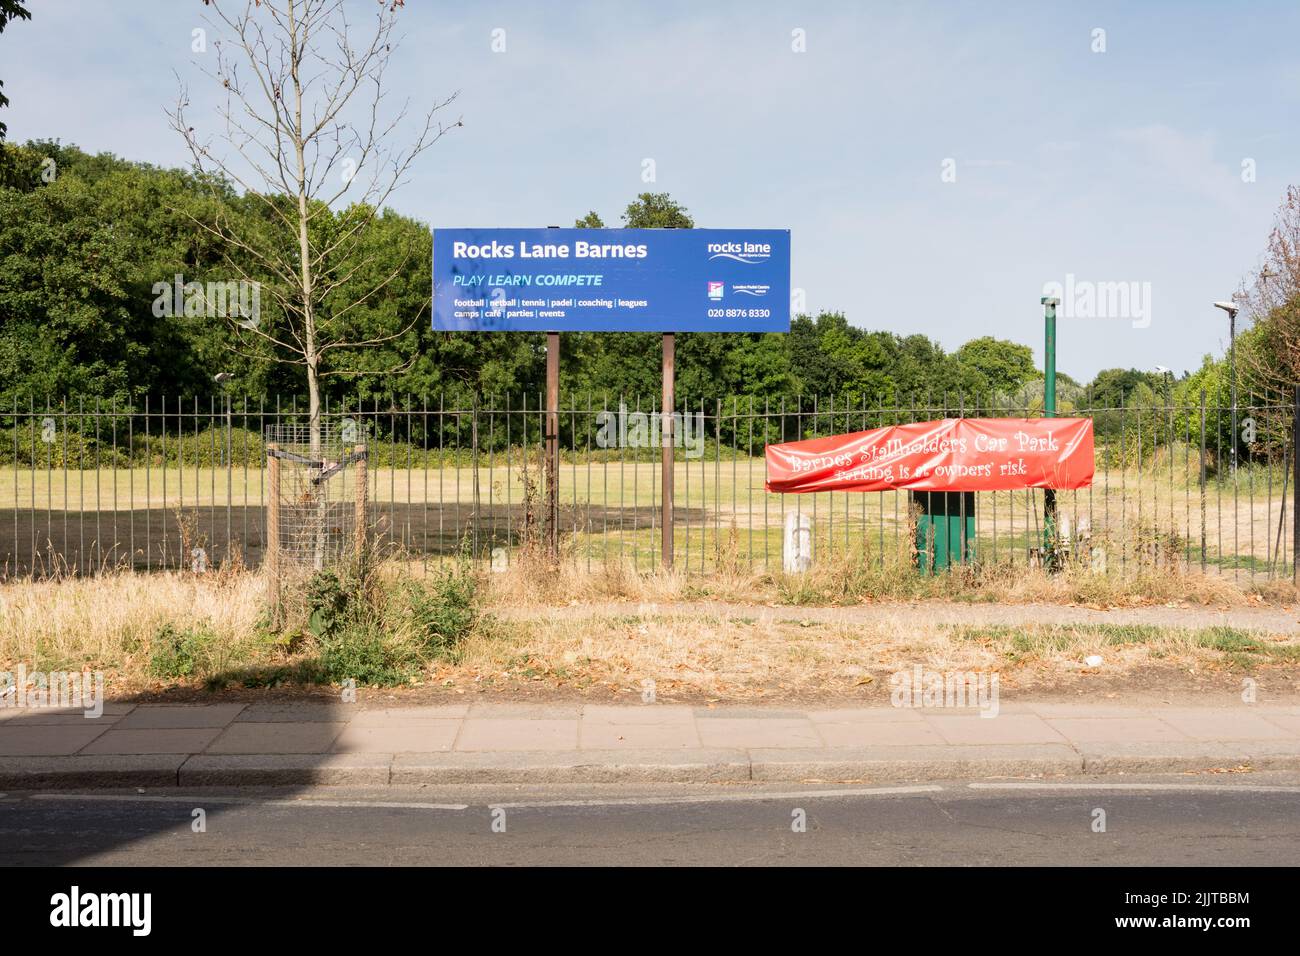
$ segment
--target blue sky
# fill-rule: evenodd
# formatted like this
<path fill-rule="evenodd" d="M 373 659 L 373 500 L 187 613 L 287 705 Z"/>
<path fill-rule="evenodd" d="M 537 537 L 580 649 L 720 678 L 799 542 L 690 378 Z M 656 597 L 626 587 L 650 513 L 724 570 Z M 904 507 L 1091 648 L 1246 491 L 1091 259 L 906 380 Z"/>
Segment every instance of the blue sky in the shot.
<path fill-rule="evenodd" d="M 986 333 L 1031 344 L 1041 358 L 1043 284 L 1064 281 L 1150 283 L 1150 322 L 1087 316 L 1062 317 L 1060 368 L 1082 378 L 1111 366 L 1191 368 L 1226 344 L 1226 320 L 1211 307 L 1256 267 L 1282 192 L 1300 173 L 1300 4 L 829 3 L 685 3 L 620 0 L 586 4 L 408 2 L 392 73 L 394 96 L 410 95 L 415 106 L 460 89 L 454 111 L 466 124 L 423 156 L 390 205 L 433 226 L 563 226 L 592 208 L 613 225 L 626 202 L 642 190 L 666 191 L 685 204 L 702 227 L 789 227 L 793 241 L 793 285 L 804 290 L 809 310 L 842 310 L 857 326 L 931 335 L 949 348 Z M 12 24 L 0 39 L 11 141 L 46 137 L 157 164 L 181 165 L 188 155 L 164 118 L 181 78 L 189 83 L 198 116 L 208 95 L 190 47 L 192 28 L 205 25 L 201 0 L 32 0 L 33 21 Z M 491 50 L 495 29 L 505 30 L 506 52 Z M 641 181 L 646 158 L 655 160 L 655 182 Z M 806 53 L 791 49 L 796 28 L 806 35 Z M 1105 30 L 1105 52 L 1093 52 L 1097 28 Z M 1254 182 L 1242 181 L 1245 160 L 1254 161 Z M 942 179 L 947 159 L 954 160 L 955 182 Z"/>

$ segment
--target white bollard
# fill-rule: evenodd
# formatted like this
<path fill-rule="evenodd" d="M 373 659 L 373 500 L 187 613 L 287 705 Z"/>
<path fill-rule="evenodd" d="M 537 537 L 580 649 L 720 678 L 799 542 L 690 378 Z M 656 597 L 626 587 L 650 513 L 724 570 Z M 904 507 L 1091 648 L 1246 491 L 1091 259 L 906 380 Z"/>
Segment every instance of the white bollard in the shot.
<path fill-rule="evenodd" d="M 812 535 L 813 523 L 810 515 L 792 512 L 786 515 L 784 526 L 783 565 L 786 573 L 801 573 L 810 569 L 812 562 Z"/>

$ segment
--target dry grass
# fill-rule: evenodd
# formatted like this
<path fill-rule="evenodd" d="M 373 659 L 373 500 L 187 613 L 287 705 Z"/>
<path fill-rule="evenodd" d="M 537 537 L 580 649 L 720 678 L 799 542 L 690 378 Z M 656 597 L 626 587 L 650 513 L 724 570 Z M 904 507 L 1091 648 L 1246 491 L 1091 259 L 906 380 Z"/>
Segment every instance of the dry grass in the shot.
<path fill-rule="evenodd" d="M 574 610 L 568 614 L 513 621 L 477 632 L 466 645 L 459 666 L 439 675 L 460 685 L 510 686 L 523 682 L 590 692 L 636 693 L 652 686 L 658 696 L 726 700 L 845 697 L 872 699 L 885 693 L 889 675 L 919 665 L 932 670 L 999 672 L 1008 687 L 1054 686 L 1077 675 L 1126 676 L 1157 666 L 1179 671 L 1213 670 L 1251 672 L 1277 667 L 1292 668 L 1300 658 L 1300 643 L 1293 637 L 1221 627 L 1175 628 L 1110 625 L 1031 625 L 1012 627 L 969 627 L 958 625 L 918 628 L 911 616 L 848 624 L 782 619 L 758 612 L 752 617 L 701 615 L 684 612 L 612 615 Z M 1088 668 L 1083 661 L 1094 653 L 1103 657 L 1101 668 Z"/>
<path fill-rule="evenodd" d="M 905 567 L 867 568 L 859 562 L 827 563 L 801 576 L 734 574 L 705 577 L 639 573 L 617 563 L 591 574 L 533 556 L 489 578 L 483 599 L 487 613 L 452 656 L 423 668 L 415 683 L 504 690 L 526 686 L 578 692 L 635 692 L 650 680 L 661 694 L 724 699 L 862 694 L 891 672 L 918 664 L 937 669 L 1000 670 L 1014 682 L 1032 684 L 1079 671 L 1087 654 L 1102 653 L 1109 669 L 1123 674 L 1161 663 L 1246 669 L 1294 665 L 1300 657 L 1295 639 L 1202 626 L 1173 627 L 1032 623 L 966 627 L 943 623 L 916 602 L 927 598 L 1008 604 L 1042 602 L 1102 607 L 1177 602 L 1224 608 L 1296 597 L 1287 583 L 1267 594 L 1234 588 L 1229 580 L 1168 572 L 1124 579 L 1075 570 L 1053 576 L 1040 571 L 994 569 L 925 579 Z M 103 669 L 115 696 L 185 682 L 151 675 L 150 664 L 159 633 L 204 631 L 215 652 L 188 681 L 195 686 L 214 673 L 252 673 L 289 664 L 312 649 L 290 646 L 264 628 L 267 587 L 263 575 L 237 568 L 209 573 L 108 574 L 97 578 L 10 582 L 0 585 L 0 668 Z M 771 612 L 769 606 L 838 606 L 883 603 L 869 623 L 805 620 Z M 390 583 L 415 574 L 419 564 L 391 562 L 379 576 Z M 603 601 L 646 605 L 635 614 L 598 607 Z M 743 603 L 747 609 L 719 611 L 714 602 Z"/>
<path fill-rule="evenodd" d="M 1291 603 L 1298 597 L 1290 581 L 1260 579 L 1236 583 L 1228 576 L 1188 573 L 1175 566 L 1144 569 L 1126 576 L 1093 573 L 1090 569 L 1072 565 L 1056 575 L 1041 569 L 1004 565 L 957 569 L 954 573 L 926 577 L 915 572 L 905 557 L 890 557 L 882 564 L 837 556 L 823 561 L 805 574 L 733 572 L 691 577 L 678 572 L 638 572 L 627 562 L 612 562 L 588 572 L 567 561 L 555 566 L 538 557 L 524 557 L 501 573 L 491 574 L 486 594 L 489 605 L 504 606 L 552 605 L 615 600 L 659 603 L 705 599 L 763 604 L 838 605 L 887 601 L 939 599 L 977 602 L 1075 604 L 1099 606 L 1136 606 L 1176 601 L 1208 606 L 1238 607 L 1261 603 Z"/>
<path fill-rule="evenodd" d="M 261 576 L 239 571 L 201 575 L 174 572 L 148 575 L 125 573 L 89 578 L 13 582 L 0 586 L 0 662 L 7 666 L 21 661 L 44 670 L 75 669 L 88 665 L 123 674 L 141 675 L 147 667 L 152 637 L 169 625 L 177 631 L 208 629 L 219 639 L 215 642 L 233 660 L 243 656 L 254 639 L 266 592 Z"/>

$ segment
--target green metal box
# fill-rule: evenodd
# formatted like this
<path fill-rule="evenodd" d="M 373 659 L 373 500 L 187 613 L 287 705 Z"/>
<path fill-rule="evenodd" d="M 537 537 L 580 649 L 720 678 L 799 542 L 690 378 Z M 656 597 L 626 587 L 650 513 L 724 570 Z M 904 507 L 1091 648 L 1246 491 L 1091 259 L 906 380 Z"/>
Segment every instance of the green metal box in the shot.
<path fill-rule="evenodd" d="M 916 515 L 915 565 L 924 574 L 933 574 L 946 570 L 955 564 L 969 563 L 974 557 L 976 525 L 975 520 L 975 492 L 909 492 L 912 513 Z"/>

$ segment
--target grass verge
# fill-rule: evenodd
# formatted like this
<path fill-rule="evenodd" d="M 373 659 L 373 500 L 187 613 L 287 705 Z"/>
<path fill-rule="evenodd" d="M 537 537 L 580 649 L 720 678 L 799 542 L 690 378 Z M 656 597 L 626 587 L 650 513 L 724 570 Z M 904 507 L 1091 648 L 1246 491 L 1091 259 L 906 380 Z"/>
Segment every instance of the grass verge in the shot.
<path fill-rule="evenodd" d="M 717 700 L 870 695 L 891 673 L 918 665 L 940 670 L 998 670 L 1008 686 L 1042 686 L 1095 674 L 1136 679 L 1151 669 L 1178 668 L 1190 673 L 1275 673 L 1293 682 L 1300 663 L 1300 643 L 1294 636 L 1219 626 L 1169 626 L 1042 622 L 1026 609 L 1024 624 L 945 624 L 917 598 L 1003 602 L 1042 600 L 1097 606 L 1179 600 L 1220 607 L 1261 601 L 1259 592 L 1226 591 L 1227 582 L 1172 575 L 1126 583 L 1092 575 L 994 574 L 896 580 L 880 570 L 823 568 L 800 577 L 638 575 L 615 564 L 591 576 L 537 562 L 502 574 L 483 574 L 464 561 L 426 571 L 401 561 L 311 575 L 286 590 L 276 624 L 266 612 L 267 583 L 259 572 L 133 574 L 0 584 L 0 670 L 103 669 L 113 696 L 178 688 L 257 688 L 312 685 L 415 686 L 512 693 L 538 688 L 565 694 L 637 693 L 652 685 L 657 693 Z M 881 603 L 866 622 L 792 617 L 791 605 Z M 668 607 L 615 613 L 598 605 L 604 599 Z M 710 600 L 743 601 L 751 609 L 719 611 Z M 1083 663 L 1095 654 L 1104 660 L 1099 667 Z"/>

